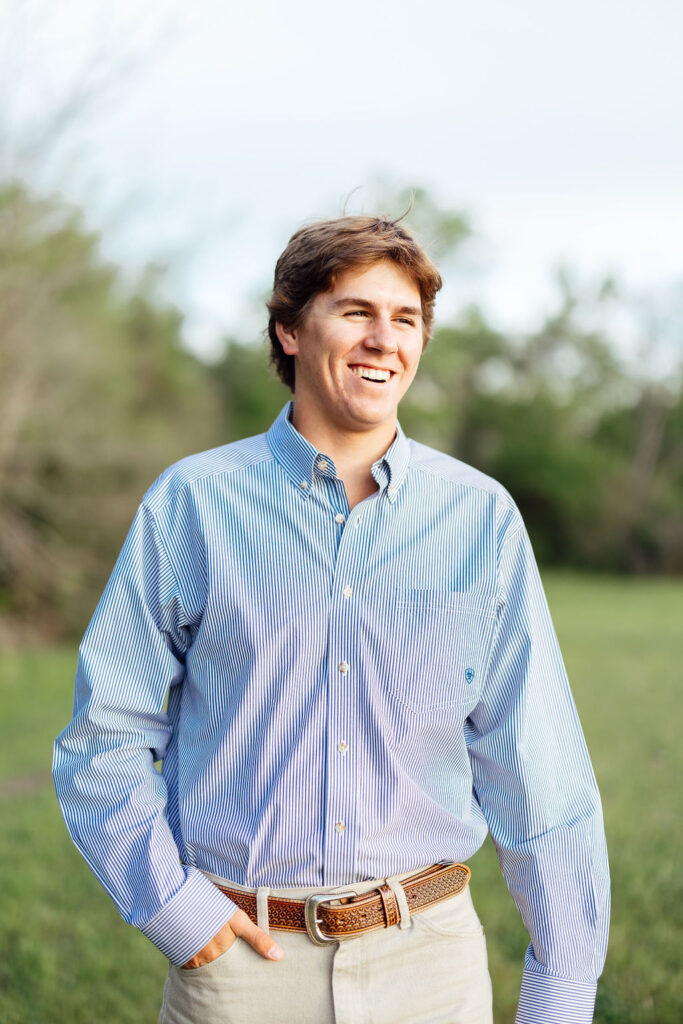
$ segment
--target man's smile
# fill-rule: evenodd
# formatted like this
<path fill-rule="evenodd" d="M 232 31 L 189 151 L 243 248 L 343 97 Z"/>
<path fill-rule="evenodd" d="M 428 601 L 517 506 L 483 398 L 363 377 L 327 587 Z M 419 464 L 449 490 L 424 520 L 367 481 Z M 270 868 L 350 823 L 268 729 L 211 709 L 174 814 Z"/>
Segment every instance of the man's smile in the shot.
<path fill-rule="evenodd" d="M 360 364 L 349 365 L 349 369 L 356 375 L 363 379 L 379 383 L 387 382 L 395 372 L 388 369 L 380 369 Z"/>

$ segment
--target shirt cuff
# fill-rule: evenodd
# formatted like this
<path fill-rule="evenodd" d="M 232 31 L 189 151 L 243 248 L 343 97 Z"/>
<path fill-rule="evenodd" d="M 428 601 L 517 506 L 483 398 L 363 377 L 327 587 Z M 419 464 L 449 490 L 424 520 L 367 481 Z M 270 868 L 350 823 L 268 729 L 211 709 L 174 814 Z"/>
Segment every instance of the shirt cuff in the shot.
<path fill-rule="evenodd" d="M 515 1024 L 576 1024 L 592 1024 L 597 982 L 579 982 L 532 972 L 525 969 L 523 976 L 519 1004 Z"/>
<path fill-rule="evenodd" d="M 180 966 L 188 961 L 214 937 L 229 920 L 238 906 L 224 894 L 197 868 L 189 867 L 185 882 L 175 894 L 156 915 L 143 925 L 139 925 L 139 930 L 149 938 L 174 965 Z"/>

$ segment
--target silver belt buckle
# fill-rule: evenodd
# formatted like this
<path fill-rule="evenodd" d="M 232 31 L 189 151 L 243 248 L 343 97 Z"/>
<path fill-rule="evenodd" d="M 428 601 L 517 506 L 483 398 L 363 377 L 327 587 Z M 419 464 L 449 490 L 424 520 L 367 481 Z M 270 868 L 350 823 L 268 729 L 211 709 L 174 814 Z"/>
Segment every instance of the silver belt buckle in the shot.
<path fill-rule="evenodd" d="M 327 936 L 320 929 L 320 920 L 317 915 L 318 906 L 322 903 L 357 895 L 357 891 L 346 891 L 348 892 L 334 893 L 312 894 L 305 899 L 304 911 L 306 931 L 310 939 L 314 944 L 322 946 L 335 942 L 342 941 L 345 936 Z"/>

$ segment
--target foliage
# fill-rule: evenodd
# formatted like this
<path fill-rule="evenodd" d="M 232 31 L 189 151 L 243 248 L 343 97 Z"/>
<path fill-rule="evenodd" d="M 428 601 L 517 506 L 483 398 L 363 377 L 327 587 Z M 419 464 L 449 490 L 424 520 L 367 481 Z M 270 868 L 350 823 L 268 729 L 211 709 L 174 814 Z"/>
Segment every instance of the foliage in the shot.
<path fill-rule="evenodd" d="M 609 339 L 580 321 L 592 299 L 582 299 L 563 291 L 558 312 L 551 313 L 539 331 L 520 337 L 506 337 L 493 331 L 477 308 L 464 311 L 456 325 L 439 329 L 422 358 L 420 376 L 402 406 L 402 422 L 417 437 L 441 447 L 507 485 L 523 513 L 540 559 L 545 562 L 630 572 L 683 572 L 683 438 L 680 382 L 667 385 L 637 381 L 617 360 Z M 602 291 L 596 301 L 605 302 L 608 294 Z"/>
<path fill-rule="evenodd" d="M 247 345 L 232 339 L 226 339 L 224 355 L 214 370 L 214 379 L 219 389 L 222 401 L 222 431 L 226 440 L 247 437 L 263 432 L 270 424 L 283 406 L 293 396 L 288 388 L 280 382 L 273 367 L 268 365 L 269 344 Z"/>
<path fill-rule="evenodd" d="M 82 634 L 142 495 L 161 470 L 185 454 L 264 431 L 290 395 L 268 365 L 267 344 L 226 338 L 223 357 L 208 368 L 184 349 L 182 312 L 157 297 L 164 270 L 151 265 L 132 282 L 100 256 L 98 235 L 87 227 L 81 212 L 56 199 L 38 197 L 16 181 L 0 187 L 0 642 L 29 633 L 52 637 Z M 683 572 L 683 396 L 680 379 L 656 379 L 645 364 L 639 374 L 621 365 L 609 330 L 609 314 L 625 304 L 610 280 L 582 292 L 566 271 L 558 276 L 558 303 L 537 330 L 515 335 L 493 327 L 482 310 L 472 306 L 438 328 L 422 359 L 419 375 L 401 406 L 401 423 L 408 434 L 475 465 L 507 486 L 523 512 L 541 561 L 630 572 Z M 461 250 L 472 232 L 466 216 L 443 208 L 420 189 L 407 220 L 429 244 L 432 254 L 455 275 Z M 396 216 L 409 206 L 408 192 L 387 205 Z"/>
<path fill-rule="evenodd" d="M 83 629 L 143 492 L 167 464 L 215 439 L 216 406 L 202 367 L 181 347 L 181 313 L 154 300 L 156 272 L 152 267 L 126 288 L 120 271 L 99 257 L 97 235 L 86 228 L 81 214 L 55 200 L 37 198 L 17 183 L 0 188 L 0 581 L 0 602 L 6 637 L 35 626 L 45 635 Z"/>

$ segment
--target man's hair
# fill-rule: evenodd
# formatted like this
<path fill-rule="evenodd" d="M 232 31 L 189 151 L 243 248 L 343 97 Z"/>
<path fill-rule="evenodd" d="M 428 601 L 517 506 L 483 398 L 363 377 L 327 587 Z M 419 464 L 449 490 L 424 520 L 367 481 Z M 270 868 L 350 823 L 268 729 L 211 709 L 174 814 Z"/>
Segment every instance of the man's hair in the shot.
<path fill-rule="evenodd" d="M 271 345 L 270 360 L 284 384 L 294 391 L 295 370 L 294 357 L 285 353 L 276 334 L 275 326 L 277 321 L 287 328 L 296 328 L 302 324 L 312 302 L 318 294 L 333 288 L 336 276 L 353 268 L 367 266 L 388 258 L 406 272 L 420 291 L 424 348 L 432 334 L 435 296 L 442 284 L 441 276 L 412 233 L 397 222 L 384 217 L 344 216 L 332 220 L 319 221 L 303 227 L 295 232 L 276 264 L 272 294 L 266 305 L 269 313 L 268 333 Z"/>

